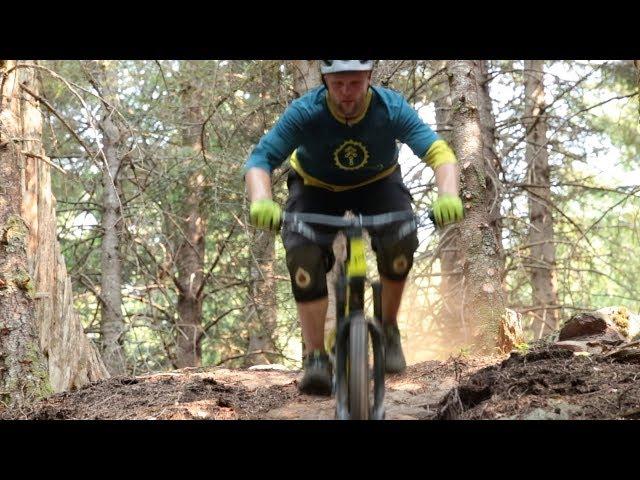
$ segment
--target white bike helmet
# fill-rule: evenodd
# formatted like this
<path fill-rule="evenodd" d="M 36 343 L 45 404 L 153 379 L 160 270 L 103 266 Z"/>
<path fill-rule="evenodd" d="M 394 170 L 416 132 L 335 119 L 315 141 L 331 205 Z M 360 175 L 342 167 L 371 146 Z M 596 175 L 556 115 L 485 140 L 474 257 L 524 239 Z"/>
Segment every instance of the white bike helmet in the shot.
<path fill-rule="evenodd" d="M 368 71 L 373 70 L 373 60 L 320 60 L 320 66 L 321 74 L 333 73 L 351 71 Z"/>

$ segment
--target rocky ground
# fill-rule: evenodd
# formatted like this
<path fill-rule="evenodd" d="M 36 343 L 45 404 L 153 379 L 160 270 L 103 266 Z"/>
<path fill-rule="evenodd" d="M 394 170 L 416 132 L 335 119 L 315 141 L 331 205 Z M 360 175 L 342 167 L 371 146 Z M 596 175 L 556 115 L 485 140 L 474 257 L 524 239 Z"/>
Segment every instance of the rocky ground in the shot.
<path fill-rule="evenodd" d="M 555 335 L 514 352 L 505 360 L 472 373 L 464 378 L 449 393 L 441 406 L 437 418 L 442 419 L 631 419 L 640 418 L 640 323 L 638 317 L 623 308 L 615 307 L 576 315 L 567 321 Z"/>
<path fill-rule="evenodd" d="M 462 379 L 458 386 L 450 391 L 438 414 L 437 419 L 516 419 L 535 420 L 576 419 L 640 419 L 640 350 L 634 347 L 625 347 L 608 354 L 580 354 L 551 345 L 538 348 L 526 354 L 515 353 L 499 364 L 483 368 Z"/>

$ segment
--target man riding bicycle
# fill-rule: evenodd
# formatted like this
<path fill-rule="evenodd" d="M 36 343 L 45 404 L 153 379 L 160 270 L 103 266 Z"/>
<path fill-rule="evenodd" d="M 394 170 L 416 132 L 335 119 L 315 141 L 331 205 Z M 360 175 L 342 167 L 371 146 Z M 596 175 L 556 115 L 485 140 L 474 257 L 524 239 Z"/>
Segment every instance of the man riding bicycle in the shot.
<path fill-rule="evenodd" d="M 276 231 L 281 224 L 281 207 L 272 200 L 270 173 L 290 156 L 291 169 L 287 181 L 289 194 L 285 211 L 343 215 L 348 209 L 357 214 L 372 215 L 412 209 L 412 198 L 403 181 L 398 161 L 398 141 L 406 144 L 434 170 L 439 195 L 433 206 L 436 223 L 440 226 L 463 219 L 463 208 L 458 192 L 458 172 L 456 156 L 449 147 L 418 115 L 401 94 L 390 89 L 371 85 L 373 60 L 322 60 L 321 67 L 323 85 L 313 89 L 291 103 L 274 127 L 263 137 L 250 155 L 244 168 L 250 206 L 250 221 L 256 227 Z M 316 245 L 302 235 L 283 229 L 282 237 L 305 346 L 303 365 L 304 374 L 299 386 L 301 392 L 330 395 L 332 386 L 331 364 L 324 348 L 324 324 L 328 306 L 326 274 L 332 267 L 335 258 L 330 247 Z M 406 279 L 413 264 L 413 256 L 419 242 L 416 233 L 390 244 L 384 241 L 383 232 L 370 232 L 382 286 L 382 321 L 385 334 L 385 372 L 401 373 L 406 367 L 396 320 Z"/>

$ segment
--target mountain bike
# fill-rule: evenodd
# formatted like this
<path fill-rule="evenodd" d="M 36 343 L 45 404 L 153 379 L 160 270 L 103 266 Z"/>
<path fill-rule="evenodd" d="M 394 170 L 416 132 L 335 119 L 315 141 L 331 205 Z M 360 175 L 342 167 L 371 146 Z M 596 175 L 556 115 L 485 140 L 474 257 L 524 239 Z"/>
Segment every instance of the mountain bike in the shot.
<path fill-rule="evenodd" d="M 319 214 L 283 212 L 282 226 L 304 236 L 316 244 L 330 246 L 338 232 L 342 231 L 347 239 L 347 256 L 345 262 L 339 262 L 337 279 L 335 283 L 336 301 L 336 325 L 334 377 L 334 390 L 336 401 L 336 419 L 347 420 L 385 419 L 384 403 L 384 333 L 382 327 L 382 290 L 380 282 L 371 282 L 367 280 L 364 230 L 379 229 L 393 227 L 391 233 L 381 235 L 385 241 L 397 241 L 417 230 L 417 221 L 412 211 L 408 210 L 370 216 L 360 215 L 350 218 Z M 366 316 L 364 303 L 366 282 L 371 285 L 373 296 L 373 318 Z M 338 229 L 336 233 L 329 234 L 318 231 L 310 225 L 319 225 Z M 370 367 L 369 349 L 370 339 L 373 355 Z M 371 379 L 373 379 L 373 396 L 371 390 Z"/>

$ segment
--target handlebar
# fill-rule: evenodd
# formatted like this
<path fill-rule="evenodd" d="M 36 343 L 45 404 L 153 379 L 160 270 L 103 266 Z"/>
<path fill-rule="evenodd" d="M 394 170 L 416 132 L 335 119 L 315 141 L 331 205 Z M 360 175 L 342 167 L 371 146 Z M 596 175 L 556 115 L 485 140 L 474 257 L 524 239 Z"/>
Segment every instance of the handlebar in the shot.
<path fill-rule="evenodd" d="M 415 214 L 410 210 L 366 216 L 360 215 L 348 218 L 321 214 L 294 212 L 283 212 L 282 225 L 294 232 L 302 235 L 315 243 L 326 244 L 332 244 L 335 235 L 319 233 L 308 224 L 319 225 L 343 229 L 354 228 L 362 228 L 366 229 L 387 227 L 402 222 L 390 235 L 384 235 L 384 239 L 399 240 L 416 230 L 418 226 Z M 433 212 L 429 211 L 429 217 L 435 225 Z"/>
<path fill-rule="evenodd" d="M 406 210 L 368 216 L 359 215 L 348 218 L 321 214 L 292 212 L 283 212 L 282 223 L 294 223 L 299 221 L 311 224 L 343 228 L 355 227 L 368 228 L 378 228 L 390 225 L 397 222 L 415 219 L 415 216 L 412 211 Z"/>

